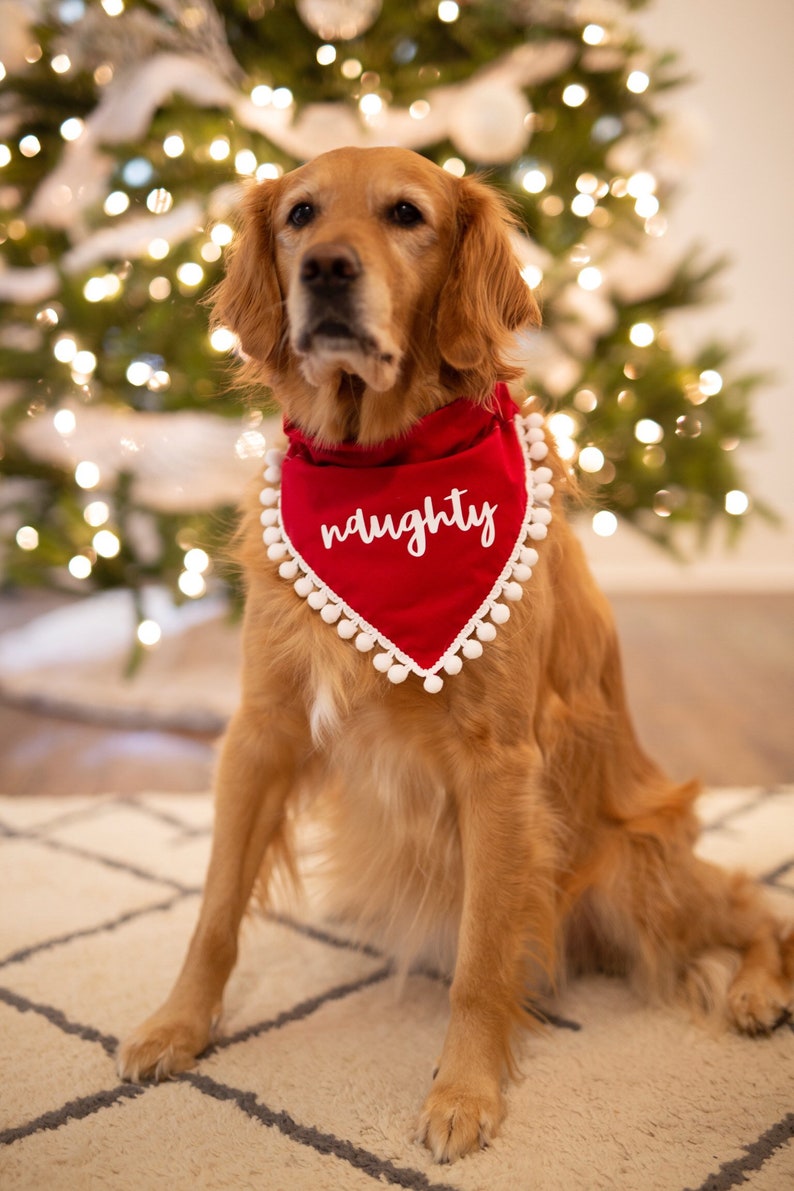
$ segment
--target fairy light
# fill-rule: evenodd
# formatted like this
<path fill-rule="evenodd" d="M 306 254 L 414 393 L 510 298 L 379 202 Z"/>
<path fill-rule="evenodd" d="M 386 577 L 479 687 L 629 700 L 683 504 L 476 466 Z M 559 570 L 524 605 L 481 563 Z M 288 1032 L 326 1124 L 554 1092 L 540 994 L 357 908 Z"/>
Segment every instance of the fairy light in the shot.
<path fill-rule="evenodd" d="M 28 524 L 19 528 L 16 534 L 15 540 L 20 549 L 29 552 L 35 550 L 39 544 L 39 535 L 36 529 Z"/>
<path fill-rule="evenodd" d="M 168 241 L 162 238 L 155 238 L 149 243 L 147 251 L 150 257 L 155 260 L 162 260 L 170 253 L 170 245 Z"/>
<path fill-rule="evenodd" d="M 117 535 L 109 530 L 104 529 L 99 531 L 93 536 L 92 543 L 93 547 L 99 556 L 108 559 L 114 558 L 119 554 L 121 547 L 121 543 Z"/>
<path fill-rule="evenodd" d="M 597 473 L 603 468 L 605 461 L 605 457 L 602 451 L 594 445 L 589 445 L 581 449 L 578 458 L 578 464 L 580 469 L 588 473 Z"/>
<path fill-rule="evenodd" d="M 0 168 L 4 167 L 10 163 L 12 159 L 11 151 L 8 145 L 4 143 L 0 143 Z"/>
<path fill-rule="evenodd" d="M 319 64 L 324 66 L 332 64 L 336 60 L 337 54 L 336 48 L 333 45 L 325 44 L 318 47 L 316 54 L 316 59 Z"/>
<path fill-rule="evenodd" d="M 701 394 L 706 398 L 717 395 L 722 390 L 723 384 L 723 379 L 720 373 L 715 370 L 704 370 L 699 377 L 698 387 Z"/>
<path fill-rule="evenodd" d="M 225 160 L 229 157 L 231 150 L 231 146 L 227 136 L 216 137 L 210 144 L 208 151 L 210 157 L 213 161 L 220 162 Z"/>
<path fill-rule="evenodd" d="M 103 209 L 106 214 L 110 216 L 116 216 L 124 213 L 128 208 L 130 204 L 130 199 L 128 194 L 122 191 L 113 191 L 107 196 L 103 205 Z"/>
<path fill-rule="evenodd" d="M 596 201 L 590 194 L 578 193 L 571 202 L 571 211 L 579 217 L 585 218 L 592 214 L 596 206 Z"/>
<path fill-rule="evenodd" d="M 166 189 L 161 187 L 153 190 L 147 195 L 146 202 L 147 209 L 153 213 L 158 214 L 163 214 L 168 212 L 172 208 L 174 201 L 173 195 Z"/>
<path fill-rule="evenodd" d="M 438 5 L 437 12 L 439 20 L 445 23 L 453 23 L 458 20 L 460 13 L 459 5 L 453 0 L 442 0 Z"/>
<path fill-rule="evenodd" d="M 566 86 L 562 94 L 562 100 L 565 105 L 573 108 L 581 106 L 585 103 L 589 95 L 588 88 L 581 84 L 575 83 Z"/>
<path fill-rule="evenodd" d="M 83 460 L 76 465 L 74 475 L 75 481 L 79 487 L 85 490 L 89 490 L 97 487 L 100 481 L 100 469 L 93 461 Z"/>
<path fill-rule="evenodd" d="M 635 94 L 640 94 L 644 92 L 648 89 L 650 82 L 649 74 L 641 70 L 633 70 L 628 76 L 626 84 L 628 90 Z"/>
<path fill-rule="evenodd" d="M 645 170 L 636 172 L 629 177 L 626 182 L 626 192 L 635 199 L 643 196 L 655 193 L 657 186 L 657 180 L 654 175 Z"/>
<path fill-rule="evenodd" d="M 81 135 L 84 129 L 84 121 L 77 117 L 69 117 L 60 126 L 60 133 L 63 139 L 69 142 L 76 141 Z"/>
<path fill-rule="evenodd" d="M 587 266 L 580 271 L 577 278 L 577 281 L 580 287 L 588 291 L 593 291 L 599 288 L 602 284 L 603 278 L 599 269 L 594 266 Z"/>
<path fill-rule="evenodd" d="M 200 574 L 206 571 L 210 565 L 210 558 L 206 551 L 195 546 L 187 551 L 184 558 L 184 566 L 187 571 Z"/>
<path fill-rule="evenodd" d="M 594 23 L 586 25 L 582 32 L 582 40 L 587 44 L 593 46 L 602 44 L 605 39 L 606 33 L 605 29 L 601 26 Z"/>
<path fill-rule="evenodd" d="M 58 312 L 52 307 L 45 307 L 37 313 L 35 317 L 37 324 L 44 326 L 56 326 L 60 322 Z"/>
<path fill-rule="evenodd" d="M 144 619 L 139 623 L 136 634 L 138 641 L 145 647 L 150 648 L 155 646 L 160 642 L 162 635 L 162 631 L 160 625 L 155 621 L 151 619 Z"/>
<path fill-rule="evenodd" d="M 250 94 L 250 99 L 255 106 L 262 107 L 268 106 L 272 102 L 273 96 L 273 89 L 267 85 L 261 84 L 254 87 Z"/>
<path fill-rule="evenodd" d="M 209 338 L 211 347 L 216 351 L 223 354 L 232 350 L 237 345 L 237 335 L 232 331 L 223 327 L 219 327 L 211 333 Z"/>
<path fill-rule="evenodd" d="M 85 384 L 90 378 L 97 366 L 97 357 L 91 352 L 87 350 L 81 350 L 76 353 L 71 363 L 71 369 L 72 379 L 78 384 Z"/>
<path fill-rule="evenodd" d="M 72 557 L 67 565 L 68 572 L 76 579 L 81 580 L 87 579 L 90 575 L 92 570 L 92 564 L 90 560 L 86 555 L 81 554 Z"/>
<path fill-rule="evenodd" d="M 357 59 L 351 58 L 346 60 L 342 63 L 341 70 L 342 76 L 349 80 L 357 79 L 360 75 L 363 68 L 361 62 Z"/>
<path fill-rule="evenodd" d="M 654 420 L 649 418 L 638 420 L 634 428 L 634 434 L 637 441 L 645 445 L 651 445 L 659 443 L 664 436 L 664 431 L 661 425 Z"/>
<path fill-rule="evenodd" d="M 257 168 L 255 176 L 257 181 L 270 180 L 276 180 L 283 175 L 283 168 L 276 163 L 266 162 L 261 165 Z"/>
<path fill-rule="evenodd" d="M 194 288 L 201 284 L 204 277 L 204 271 L 198 263 L 194 262 L 185 262 L 179 266 L 176 272 L 177 278 L 182 285 L 188 288 Z"/>
<path fill-rule="evenodd" d="M 724 502 L 724 506 L 727 513 L 736 516 L 740 516 L 746 513 L 750 506 L 750 501 L 748 495 L 744 492 L 740 490 L 732 490 L 725 494 Z"/>
<path fill-rule="evenodd" d="M 51 61 L 50 65 L 52 70 L 57 74 L 66 74 L 71 68 L 72 63 L 68 55 L 62 53 L 56 55 Z"/>
<path fill-rule="evenodd" d="M 383 108 L 383 101 L 380 96 L 374 93 L 369 93 L 362 96 L 359 102 L 359 109 L 364 116 L 371 118 L 379 115 Z"/>
<path fill-rule="evenodd" d="M 581 412 L 586 413 L 594 411 L 598 405 L 598 399 L 594 391 L 584 388 L 577 391 L 574 397 L 574 407 Z"/>
<path fill-rule="evenodd" d="M 536 289 L 541 283 L 543 279 L 543 273 L 540 267 L 534 264 L 528 264 L 521 269 L 521 276 L 530 289 Z"/>
<path fill-rule="evenodd" d="M 67 437 L 74 433 L 77 423 L 76 417 L 72 410 L 64 408 L 55 412 L 53 416 L 53 426 L 58 434 Z"/>
<path fill-rule="evenodd" d="M 286 87 L 279 87 L 274 90 L 272 96 L 272 105 L 278 110 L 285 110 L 292 106 L 294 99 L 292 91 Z"/>
<path fill-rule="evenodd" d="M 189 598 L 196 599 L 204 595 L 206 591 L 206 583 L 201 573 L 195 570 L 185 570 L 179 576 L 177 581 L 180 591 Z"/>
<path fill-rule="evenodd" d="M 119 295 L 122 289 L 121 279 L 114 273 L 109 273 L 104 275 L 93 277 L 87 280 L 83 288 L 83 294 L 87 301 L 94 303 L 111 299 Z"/>
<path fill-rule="evenodd" d="M 257 158 L 253 151 L 249 149 L 245 149 L 237 152 L 234 159 L 236 172 L 247 177 L 255 173 L 257 166 Z"/>
<path fill-rule="evenodd" d="M 523 189 L 532 194 L 539 194 L 546 188 L 550 180 L 545 171 L 537 167 L 533 167 L 524 174 L 521 180 L 521 184 Z"/>
<path fill-rule="evenodd" d="M 169 279 L 163 276 L 159 276 L 151 280 L 148 289 L 150 298 L 154 301 L 164 301 L 169 297 L 172 291 L 171 283 Z"/>
<path fill-rule="evenodd" d="M 41 150 L 41 143 L 38 138 L 32 134 L 28 134 L 20 139 L 19 144 L 19 148 L 22 155 L 28 158 L 36 156 Z"/>
<path fill-rule="evenodd" d="M 109 505 L 103 501 L 92 501 L 86 507 L 83 512 L 83 517 L 86 523 L 93 528 L 97 528 L 103 525 L 108 521 L 110 514 Z"/>
<path fill-rule="evenodd" d="M 419 121 L 425 119 L 430 113 L 431 107 L 428 101 L 424 100 L 417 100 L 412 103 L 409 108 L 409 114 L 412 119 Z"/>
<path fill-rule="evenodd" d="M 119 16 L 124 10 L 124 0 L 101 0 L 102 7 L 108 16 L 113 17 Z"/>
<path fill-rule="evenodd" d="M 74 339 L 69 336 L 62 336 L 58 338 L 53 346 L 53 355 L 59 362 L 67 364 L 71 363 L 77 353 L 77 345 Z"/>
<path fill-rule="evenodd" d="M 601 510 L 592 517 L 592 529 L 597 536 L 604 537 L 609 537 L 614 535 L 618 527 L 618 521 L 616 515 L 612 512 L 608 510 Z"/>
<path fill-rule="evenodd" d="M 446 159 L 442 164 L 442 168 L 447 172 L 456 177 L 460 178 L 464 176 L 466 172 L 466 167 L 464 161 L 457 157 L 452 157 Z"/>
<path fill-rule="evenodd" d="M 645 219 L 650 219 L 658 213 L 660 205 L 658 200 L 654 194 L 641 195 L 635 200 L 634 208 L 637 215 Z"/>
<path fill-rule="evenodd" d="M 163 140 L 163 150 L 167 157 L 174 159 L 182 155 L 185 150 L 185 142 L 181 134 L 177 133 L 171 133 Z"/>
<path fill-rule="evenodd" d="M 142 360 L 135 360 L 131 362 L 126 371 L 126 378 L 129 383 L 136 387 L 145 387 L 153 375 L 154 370 L 150 364 Z"/>
<path fill-rule="evenodd" d="M 643 322 L 635 323 L 630 329 L 629 336 L 631 343 L 638 347 L 646 347 L 653 343 L 655 339 L 655 332 L 653 328 L 650 324 Z"/>

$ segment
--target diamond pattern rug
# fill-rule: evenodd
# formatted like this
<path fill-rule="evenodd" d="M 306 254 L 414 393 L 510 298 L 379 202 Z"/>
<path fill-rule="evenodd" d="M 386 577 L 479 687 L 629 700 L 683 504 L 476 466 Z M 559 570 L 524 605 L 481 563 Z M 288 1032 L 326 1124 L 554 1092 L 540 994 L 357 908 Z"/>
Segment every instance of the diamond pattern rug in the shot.
<path fill-rule="evenodd" d="M 222 1038 L 191 1072 L 157 1086 L 119 1083 L 112 1058 L 118 1038 L 155 1007 L 170 989 L 195 919 L 209 847 L 212 812 L 210 795 L 151 795 L 129 798 L 0 798 L 0 1184 L 5 1190 L 254 1189 L 272 1191 L 363 1191 L 378 1185 L 429 1191 L 698 1191 L 781 1191 L 794 1185 L 794 1029 L 789 1023 L 764 1040 L 707 1034 L 674 1010 L 643 1006 L 620 982 L 598 977 L 575 982 L 556 1003 L 549 1028 L 528 1040 L 521 1081 L 511 1086 L 503 1129 L 488 1151 L 441 1168 L 412 1139 L 412 1125 L 429 1083 L 447 1020 L 447 988 L 430 973 L 412 975 L 401 989 L 382 955 L 351 947 L 340 931 L 306 914 L 253 916 L 244 927 L 240 961 L 227 990 Z M 781 911 L 794 918 L 794 787 L 714 791 L 702 799 L 704 855 L 758 874 Z"/>

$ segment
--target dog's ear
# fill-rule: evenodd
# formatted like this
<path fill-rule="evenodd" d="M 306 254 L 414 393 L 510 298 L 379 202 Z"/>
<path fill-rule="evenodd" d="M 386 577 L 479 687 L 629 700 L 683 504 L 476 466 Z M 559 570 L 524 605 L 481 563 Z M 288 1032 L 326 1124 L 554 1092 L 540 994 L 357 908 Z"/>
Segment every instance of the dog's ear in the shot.
<path fill-rule="evenodd" d="M 242 352 L 266 377 L 277 369 L 285 347 L 286 329 L 285 307 L 276 268 L 273 221 L 273 211 L 279 184 L 274 181 L 265 181 L 249 188 L 241 204 L 238 227 L 227 258 L 225 276 L 211 294 L 210 301 L 213 311 L 213 325 L 230 328 L 238 336 Z"/>
<path fill-rule="evenodd" d="M 518 261 L 510 243 L 509 232 L 516 223 L 504 202 L 492 188 L 475 179 L 463 178 L 460 183 L 456 241 L 449 275 L 441 292 L 437 320 L 438 347 L 444 360 L 453 368 L 466 375 L 467 387 L 476 389 L 483 396 L 489 395 L 495 381 L 515 379 L 523 371 L 507 360 L 515 331 L 524 327 L 539 326 L 540 318 L 538 304 L 520 272 Z"/>

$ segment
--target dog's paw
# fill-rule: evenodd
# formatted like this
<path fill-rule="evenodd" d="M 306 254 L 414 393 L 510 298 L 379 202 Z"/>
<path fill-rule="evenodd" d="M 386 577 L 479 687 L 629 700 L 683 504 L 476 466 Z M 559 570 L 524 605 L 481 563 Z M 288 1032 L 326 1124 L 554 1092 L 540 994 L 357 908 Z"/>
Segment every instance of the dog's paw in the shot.
<path fill-rule="evenodd" d="M 158 1013 L 152 1016 L 134 1031 L 120 1044 L 117 1054 L 117 1071 L 122 1079 L 133 1082 L 148 1080 L 160 1081 L 194 1066 L 196 1058 L 208 1045 L 210 1032 L 208 1027 L 204 1027 Z"/>
<path fill-rule="evenodd" d="M 794 1007 L 794 999 L 791 992 L 782 981 L 768 972 L 756 969 L 742 972 L 735 978 L 728 991 L 728 1011 L 733 1024 L 742 1032 L 752 1035 L 767 1034 L 790 1016 Z"/>
<path fill-rule="evenodd" d="M 418 1122 L 416 1138 L 428 1147 L 437 1163 L 451 1162 L 471 1151 L 485 1148 L 496 1134 L 504 1113 L 503 1097 L 497 1087 L 486 1090 L 440 1082 L 434 1085 L 426 1101 Z"/>

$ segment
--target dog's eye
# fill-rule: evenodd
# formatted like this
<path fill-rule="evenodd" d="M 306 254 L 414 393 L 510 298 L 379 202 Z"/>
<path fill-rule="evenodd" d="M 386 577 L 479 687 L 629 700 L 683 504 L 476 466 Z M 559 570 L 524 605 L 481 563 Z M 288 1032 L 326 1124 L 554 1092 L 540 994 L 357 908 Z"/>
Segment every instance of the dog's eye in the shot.
<path fill-rule="evenodd" d="M 302 202 L 295 205 L 290 212 L 287 218 L 287 222 L 292 226 L 298 228 L 304 227 L 311 222 L 314 217 L 315 212 L 312 204 L 307 202 Z"/>
<path fill-rule="evenodd" d="M 392 221 L 400 226 L 409 227 L 423 222 L 424 220 L 422 213 L 413 203 L 404 200 L 396 203 L 391 209 L 389 213 Z"/>

